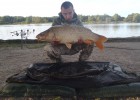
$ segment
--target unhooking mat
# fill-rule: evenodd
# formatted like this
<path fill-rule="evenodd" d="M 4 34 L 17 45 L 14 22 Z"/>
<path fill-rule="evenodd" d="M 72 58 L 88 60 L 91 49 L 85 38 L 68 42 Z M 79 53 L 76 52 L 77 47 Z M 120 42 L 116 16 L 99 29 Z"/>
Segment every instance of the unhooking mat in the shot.
<path fill-rule="evenodd" d="M 11 82 L 18 83 L 27 83 L 40 84 L 55 85 L 68 86 L 74 88 L 85 88 L 96 87 L 94 88 L 101 87 L 115 85 L 132 83 L 133 82 L 138 82 L 140 81 L 140 77 L 133 73 L 127 73 L 123 71 L 122 71 L 121 67 L 115 64 L 112 64 L 108 62 L 70 62 L 68 63 L 36 63 L 32 65 L 24 71 L 21 73 L 16 74 L 10 77 L 6 80 L 6 82 L 11 83 Z"/>
<path fill-rule="evenodd" d="M 45 91 L 41 95 L 53 94 L 53 93 L 61 95 L 59 94 L 65 95 L 76 95 L 88 97 L 102 97 L 123 96 L 130 96 L 130 93 L 132 96 L 136 96 L 140 95 L 140 77 L 133 73 L 128 73 L 124 71 L 122 71 L 121 67 L 115 64 L 113 64 L 109 62 L 69 62 L 67 63 L 37 63 L 33 64 L 28 68 L 22 72 L 11 76 L 5 81 L 8 83 L 5 87 L 2 92 L 3 95 L 7 95 L 11 93 L 11 92 L 14 94 L 18 94 L 15 92 L 19 92 L 20 89 L 23 90 L 19 87 L 24 87 L 25 89 L 24 94 L 22 91 L 21 93 L 22 95 L 26 94 L 30 95 L 31 94 L 33 95 L 35 92 L 35 87 L 41 88 L 38 90 Z M 49 87 L 49 86 L 54 88 L 52 89 L 48 88 L 48 89 L 44 87 Z M 56 92 L 55 90 L 60 91 L 62 91 L 57 93 Z M 48 94 L 46 91 L 49 91 Z M 67 94 L 64 93 L 69 93 Z"/>

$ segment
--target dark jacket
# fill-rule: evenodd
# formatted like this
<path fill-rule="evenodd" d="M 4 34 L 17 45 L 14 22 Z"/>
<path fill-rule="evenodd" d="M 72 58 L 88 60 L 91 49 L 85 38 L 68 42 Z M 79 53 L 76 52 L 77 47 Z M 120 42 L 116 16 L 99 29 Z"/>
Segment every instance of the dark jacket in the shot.
<path fill-rule="evenodd" d="M 52 26 L 59 25 L 63 25 L 67 24 L 74 25 L 78 25 L 83 26 L 82 22 L 78 19 L 78 17 L 76 13 L 74 13 L 73 19 L 70 21 L 66 21 L 61 13 L 59 13 L 59 17 L 56 18 L 52 24 Z"/>

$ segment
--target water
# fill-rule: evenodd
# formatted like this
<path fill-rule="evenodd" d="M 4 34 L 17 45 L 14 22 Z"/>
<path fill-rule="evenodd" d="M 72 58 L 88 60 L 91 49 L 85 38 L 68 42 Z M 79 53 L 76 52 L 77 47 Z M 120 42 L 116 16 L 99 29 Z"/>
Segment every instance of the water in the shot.
<path fill-rule="evenodd" d="M 37 39 L 35 38 L 37 34 L 49 28 L 50 26 L 51 28 L 51 24 L 31 24 L 29 25 L 0 25 L 0 39 L 4 40 L 15 39 L 21 39 L 21 31 L 22 29 L 24 33 L 27 33 L 27 30 L 29 30 L 28 34 L 25 35 L 25 39 L 27 37 L 29 39 Z M 16 34 L 16 30 L 18 34 L 19 33 L 18 37 Z M 33 31 L 34 30 L 36 31 Z"/>
<path fill-rule="evenodd" d="M 85 24 L 84 26 L 92 30 L 92 31 L 101 35 L 103 35 L 109 38 L 114 38 L 121 37 L 119 38 L 130 37 L 135 37 L 140 36 L 140 23 L 126 23 L 124 24 Z M 32 24 L 28 25 L 0 25 L 0 39 L 4 40 L 13 39 L 21 39 L 21 35 L 19 34 L 18 36 L 14 34 L 17 30 L 17 33 L 20 33 L 22 29 L 24 31 L 26 32 L 24 33 L 27 33 L 27 29 L 28 31 L 29 29 L 28 34 L 26 34 L 26 37 L 29 39 L 35 39 L 36 35 L 45 30 L 49 28 L 50 26 L 51 28 L 51 24 Z M 34 32 L 32 31 L 35 30 Z M 11 33 L 12 32 L 14 33 Z"/>
<path fill-rule="evenodd" d="M 132 24 L 133 23 L 129 24 L 131 23 L 127 23 L 123 24 L 92 24 L 84 25 L 89 28 L 94 32 L 105 36 L 111 38 L 116 38 L 121 37 L 119 38 L 130 37 L 135 37 L 140 36 L 140 23 L 136 23 Z"/>

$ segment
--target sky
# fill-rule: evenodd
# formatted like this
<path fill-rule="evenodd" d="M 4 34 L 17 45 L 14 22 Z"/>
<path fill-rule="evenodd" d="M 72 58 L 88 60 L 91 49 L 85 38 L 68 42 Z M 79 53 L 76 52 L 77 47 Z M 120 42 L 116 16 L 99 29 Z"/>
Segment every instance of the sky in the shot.
<path fill-rule="evenodd" d="M 25 16 L 23 17 L 32 16 L 47 17 L 58 16 L 59 11 L 60 13 L 60 8 L 61 4 L 65 1 L 69 1 L 73 3 L 74 7 L 76 13 L 82 15 L 102 15 L 106 14 L 112 16 L 115 14 L 118 14 L 123 17 L 127 17 L 129 14 L 136 13 L 140 13 L 140 0 L 0 0 L 0 16 L 6 16 L 4 15 L 15 16 Z"/>

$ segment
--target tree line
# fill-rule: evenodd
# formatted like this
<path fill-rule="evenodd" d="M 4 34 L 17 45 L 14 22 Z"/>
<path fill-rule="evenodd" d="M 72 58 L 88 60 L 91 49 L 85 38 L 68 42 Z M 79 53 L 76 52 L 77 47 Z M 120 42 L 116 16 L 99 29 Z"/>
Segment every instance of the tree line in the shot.
<path fill-rule="evenodd" d="M 82 22 L 87 23 L 95 23 L 93 24 L 98 23 L 118 23 L 122 22 L 120 23 L 124 22 L 135 23 L 140 23 L 140 14 L 138 13 L 133 13 L 129 15 L 125 18 L 126 17 L 122 17 L 118 14 L 114 14 L 113 16 L 105 15 L 107 14 L 101 15 L 92 15 L 92 16 L 78 15 L 78 16 Z M 3 24 L 32 24 L 47 23 L 52 23 L 54 19 L 55 18 L 58 16 L 48 17 L 40 17 L 30 16 L 26 17 L 18 16 L 1 16 L 0 18 L 0 22 L 1 26 Z"/>

